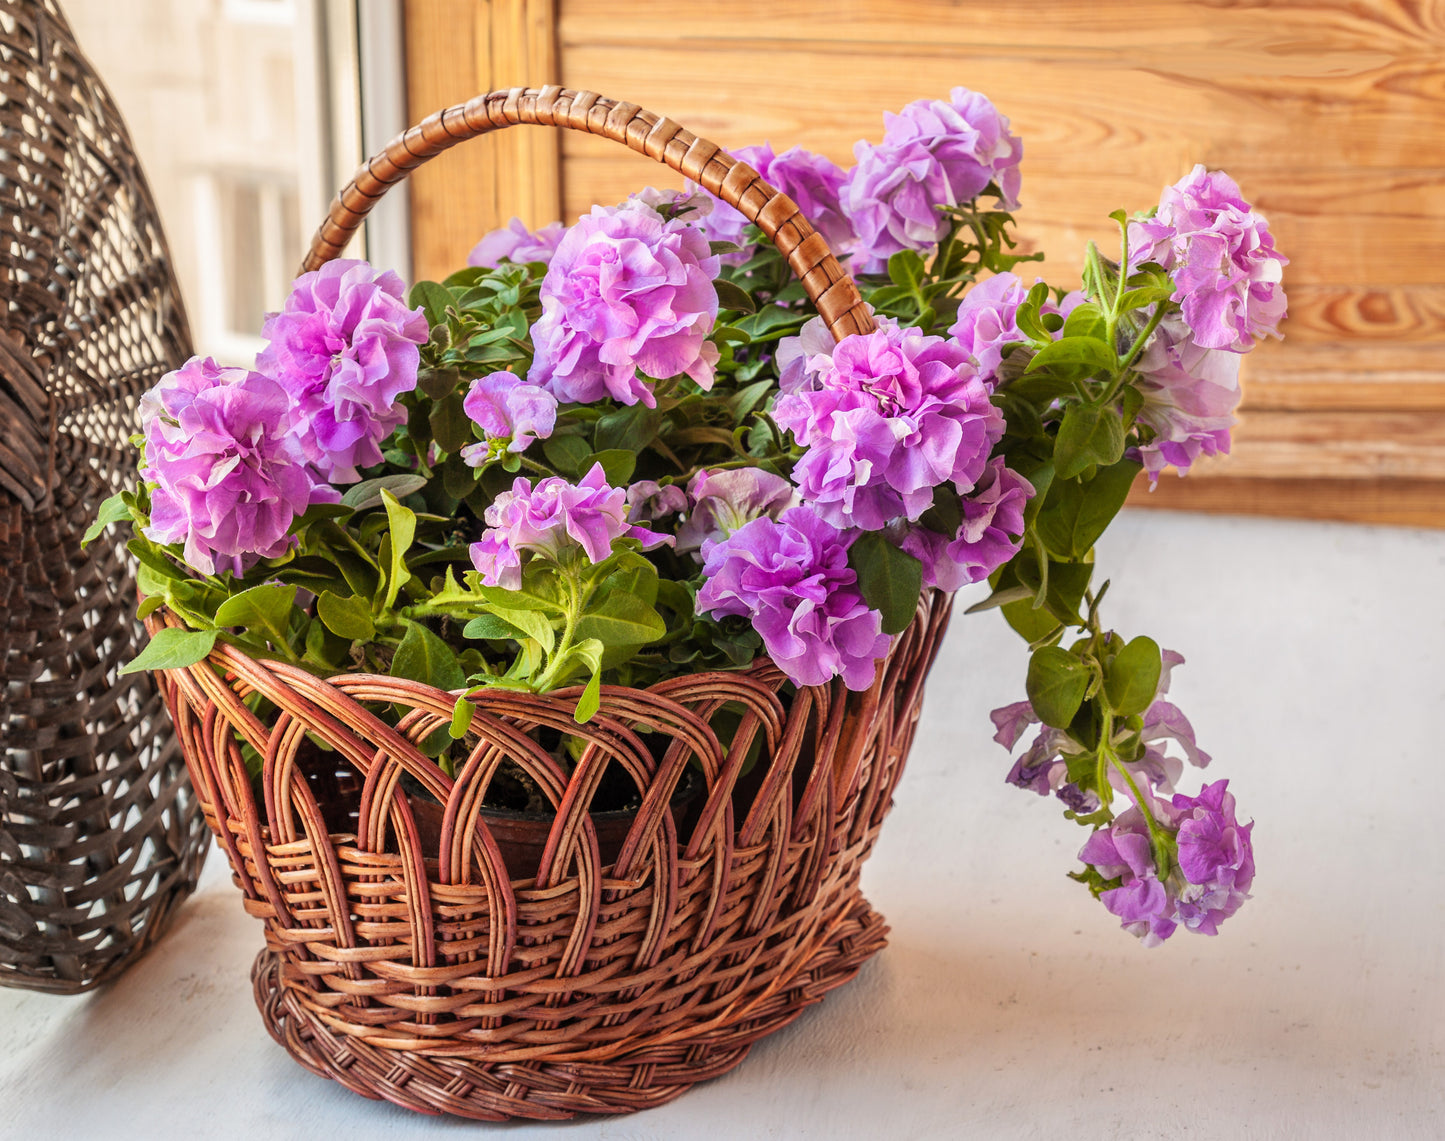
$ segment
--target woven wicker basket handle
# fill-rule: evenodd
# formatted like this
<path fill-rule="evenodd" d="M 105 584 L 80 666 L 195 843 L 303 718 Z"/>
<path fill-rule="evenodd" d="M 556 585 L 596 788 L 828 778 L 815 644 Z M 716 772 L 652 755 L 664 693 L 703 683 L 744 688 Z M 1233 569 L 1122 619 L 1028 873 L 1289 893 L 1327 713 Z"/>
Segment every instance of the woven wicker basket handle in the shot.
<path fill-rule="evenodd" d="M 314 270 L 341 253 L 375 203 L 396 183 L 437 154 L 462 141 L 514 124 L 556 126 L 608 137 L 685 175 L 755 222 L 775 244 L 805 288 L 835 338 L 873 331 L 875 324 L 856 287 L 792 199 L 768 185 L 751 167 L 730 157 L 720 147 L 651 112 L 589 92 L 552 86 L 491 92 L 432 115 L 396 138 L 379 154 L 367 161 L 332 202 L 327 220 L 315 234 L 302 271 Z"/>

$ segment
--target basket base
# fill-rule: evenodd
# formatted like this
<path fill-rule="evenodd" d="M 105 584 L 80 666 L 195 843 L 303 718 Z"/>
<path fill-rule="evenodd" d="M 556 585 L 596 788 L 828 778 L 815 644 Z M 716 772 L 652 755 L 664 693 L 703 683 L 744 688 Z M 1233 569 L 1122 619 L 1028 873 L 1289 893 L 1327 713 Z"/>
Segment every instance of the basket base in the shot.
<path fill-rule="evenodd" d="M 852 979 L 865 961 L 886 945 L 885 921 L 859 896 L 833 939 L 821 947 L 785 992 L 732 1028 L 714 1026 L 690 1040 L 670 1034 L 665 1044 L 649 1044 L 645 1038 L 605 1063 L 539 1059 L 522 1062 L 495 1062 L 375 1046 L 363 1039 L 338 1032 L 302 1007 L 281 980 L 281 958 L 271 951 L 260 952 L 251 973 L 255 996 L 270 1035 L 303 1066 L 368 1098 L 388 1101 L 418 1112 L 492 1121 L 515 1119 L 561 1120 L 581 1114 L 623 1114 L 667 1104 L 696 1084 L 727 1073 L 744 1059 L 753 1043 L 793 1021 L 808 1006 L 820 1001 L 826 992 Z"/>

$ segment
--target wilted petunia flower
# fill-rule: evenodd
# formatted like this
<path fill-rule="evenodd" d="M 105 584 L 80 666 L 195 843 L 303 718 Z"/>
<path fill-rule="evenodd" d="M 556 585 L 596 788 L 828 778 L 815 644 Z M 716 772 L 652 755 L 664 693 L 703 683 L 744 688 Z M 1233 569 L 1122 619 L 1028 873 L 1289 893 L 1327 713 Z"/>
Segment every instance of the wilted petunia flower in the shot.
<path fill-rule="evenodd" d="M 704 560 L 710 543 L 726 537 L 759 516 L 776 517 L 795 500 L 795 490 L 788 480 L 758 468 L 739 468 L 712 472 L 700 469 L 689 483 L 688 496 L 692 504 L 687 520 L 677 531 L 677 552 L 698 552 L 699 561 Z"/>
<path fill-rule="evenodd" d="M 676 220 L 669 222 L 640 200 L 615 208 L 597 207 L 570 229 L 560 244 L 540 289 L 543 313 L 531 329 L 536 354 L 527 379 L 543 385 L 562 402 L 589 403 L 609 396 L 623 404 L 656 405 L 650 384 L 637 375 L 664 380 L 684 373 L 705 389 L 711 386 L 718 349 L 706 339 L 716 319 L 719 302 L 713 282 L 720 265 L 700 230 Z"/>
<path fill-rule="evenodd" d="M 1174 466 L 1182 476 L 1200 456 L 1228 454 L 1231 442 L 1230 428 L 1236 421 L 1233 413 L 1241 398 L 1238 354 L 1220 349 L 1204 349 L 1195 341 L 1187 324 L 1175 315 L 1162 321 L 1133 368 L 1140 374 L 1134 384 L 1144 399 L 1137 416 L 1138 422 L 1152 431 L 1154 439 L 1139 448 L 1138 458 L 1154 484 L 1167 466 Z"/>
<path fill-rule="evenodd" d="M 721 617 L 740 614 L 749 617 L 776 665 L 798 685 L 819 685 L 840 674 L 849 689 L 866 689 L 874 679 L 877 660 L 886 655 L 892 639 L 881 632 L 881 616 L 864 601 L 846 557 L 852 539 L 805 507 L 793 507 L 776 519 L 760 516 L 709 547 L 704 566 L 705 582 L 697 597 L 698 611 Z"/>
<path fill-rule="evenodd" d="M 858 142 L 854 150 L 856 162 L 842 190 L 841 203 L 859 238 L 854 266 L 861 272 L 881 272 L 891 255 L 905 249 L 927 251 L 948 233 L 949 220 L 937 207 L 964 204 L 979 196 L 992 181 L 999 185 L 1002 209 L 1015 210 L 1020 182 L 1018 167 L 1023 145 L 1009 130 L 1009 123 L 985 96 L 960 87 L 952 89 L 949 100 L 920 100 L 909 104 L 897 115 L 885 114 L 885 137 L 879 145 Z"/>
<path fill-rule="evenodd" d="M 1172 875 L 1161 881 L 1145 818 L 1139 807 L 1134 805 L 1124 811 L 1109 824 L 1094 831 L 1079 852 L 1079 860 L 1094 867 L 1104 879 L 1121 879 L 1120 886 L 1102 892 L 1099 898 L 1107 910 L 1119 918 L 1124 929 L 1140 938 L 1146 947 L 1157 946 L 1172 935 L 1177 925 L 1178 885 Z M 1168 806 L 1149 798 L 1150 809 L 1156 820 L 1168 827 L 1171 813 Z"/>
<path fill-rule="evenodd" d="M 626 491 L 627 517 L 630 522 L 637 523 L 656 521 L 688 510 L 690 501 L 684 488 L 675 484 L 662 485 L 655 481 L 643 480 L 630 484 Z"/>
<path fill-rule="evenodd" d="M 269 315 L 261 332 L 269 343 L 257 357 L 257 368 L 285 388 L 294 409 L 293 429 L 308 459 L 322 476 L 335 484 L 359 480 L 358 468 L 381 462 L 380 444 L 407 417 L 397 398 L 416 387 L 420 345 L 428 339 L 429 329 L 423 310 L 406 308 L 402 281 L 393 271 L 378 272 L 362 260 L 335 260 L 297 278 L 281 312 Z"/>
<path fill-rule="evenodd" d="M 336 502 L 336 491 L 314 481 L 297 442 L 289 433 L 292 415 L 287 393 L 271 378 L 240 368 L 221 368 L 211 359 L 194 358 L 166 376 L 141 400 L 146 450 L 142 476 L 153 483 L 150 524 L 143 533 L 159 544 L 184 543 L 184 561 L 206 575 L 228 568 L 239 575 L 257 557 L 278 557 L 288 548 L 290 524 L 314 502 Z"/>

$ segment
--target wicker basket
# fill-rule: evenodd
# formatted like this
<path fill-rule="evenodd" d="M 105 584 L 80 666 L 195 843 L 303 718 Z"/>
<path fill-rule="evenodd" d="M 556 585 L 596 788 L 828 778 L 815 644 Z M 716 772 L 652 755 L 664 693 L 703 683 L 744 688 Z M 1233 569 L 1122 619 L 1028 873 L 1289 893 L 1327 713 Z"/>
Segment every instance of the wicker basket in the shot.
<path fill-rule="evenodd" d="M 144 642 L 134 617 L 135 581 L 126 554 L 106 538 L 81 551 L 79 541 L 102 500 L 133 475 L 137 396 L 190 354 L 187 325 L 161 229 L 124 125 L 54 2 L 0 0 L 0 213 L 5 233 L 0 258 L 6 293 L 0 319 L 0 609 L 5 613 L 0 642 L 0 983 L 63 992 L 81 991 L 118 973 L 163 931 L 176 905 L 193 888 L 209 842 L 158 692 L 149 677 L 116 675 Z"/>
<path fill-rule="evenodd" d="M 746 671 L 675 678 L 645 690 L 603 687 L 599 714 L 582 727 L 572 721 L 578 688 L 540 696 L 493 691 L 481 695 L 452 781 L 416 746 L 450 719 L 454 697 L 414 682 L 366 674 L 319 679 L 285 663 L 255 660 L 220 644 L 206 662 L 160 676 L 206 816 L 230 859 L 248 911 L 265 922 L 266 944 L 253 973 L 257 999 L 271 1033 L 305 1066 L 363 1093 L 418 1110 L 487 1119 L 626 1112 L 658 1105 L 738 1064 L 754 1041 L 788 1023 L 884 945 L 885 925 L 860 895 L 859 876 L 899 777 L 919 712 L 923 682 L 948 619 L 949 598 L 929 591 L 867 692 L 850 694 L 838 683 L 793 691 L 773 663 L 761 659 Z M 427 119 L 370 162 L 338 198 L 306 264 L 311 269 L 338 253 L 384 188 L 448 145 L 514 122 L 565 126 L 606 136 L 663 161 L 733 203 L 775 240 L 838 335 L 872 326 L 855 288 L 792 202 L 717 148 L 653 114 L 588 93 L 552 88 L 492 93 Z M 479 810 L 489 783 L 505 760 L 522 767 L 558 808 L 535 878 L 511 875 Z M 311 737 L 334 748 L 362 785 L 355 834 L 330 832 L 299 753 Z M 590 804 L 607 766 L 621 766 L 637 785 L 643 804 L 614 862 L 602 866 Z M 584 736 L 588 746 L 568 779 L 536 737 L 557 730 Z M 423 846 L 414 811 L 419 788 L 445 806 L 439 841 Z M 702 771 L 707 791 L 681 821 L 668 805 L 688 765 Z M 727 749 L 712 724 L 725 706 L 746 711 Z M 264 757 L 259 804 L 240 753 L 243 741 Z M 740 783 L 751 744 L 761 734 L 764 760 Z M 263 723 L 244 701 L 255 693 L 279 712 Z M 393 729 L 375 714 L 389 704 L 409 710 Z"/>

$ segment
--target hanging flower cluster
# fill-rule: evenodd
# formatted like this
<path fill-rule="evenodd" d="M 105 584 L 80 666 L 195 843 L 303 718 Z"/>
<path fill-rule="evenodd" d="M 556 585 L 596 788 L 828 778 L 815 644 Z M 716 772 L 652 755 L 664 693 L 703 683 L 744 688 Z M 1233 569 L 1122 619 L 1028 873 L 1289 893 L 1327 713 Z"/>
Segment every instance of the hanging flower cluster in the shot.
<path fill-rule="evenodd" d="M 1091 831 L 1077 875 L 1128 929 L 1153 944 L 1179 928 L 1211 934 L 1247 899 L 1254 873 L 1251 838 L 1222 779 L 1191 797 L 1177 790 L 1187 764 L 1207 764 L 1188 719 L 1166 697 L 1177 655 L 1103 629 L 1094 546 L 1137 479 L 1228 451 L 1241 356 L 1283 320 L 1282 258 L 1265 223 L 1223 173 L 1194 169 L 1133 220 L 1121 211 L 1118 259 L 1087 248 L 1082 288 L 1065 292 L 1021 272 L 1012 232 L 1023 147 L 985 96 L 958 88 L 885 117 L 882 141 L 857 144 L 850 169 L 799 148 L 743 147 L 732 154 L 794 200 L 857 280 L 874 329 L 836 341 L 782 257 L 742 212 L 699 189 L 640 191 L 619 205 L 533 230 L 517 219 L 482 238 L 458 273 L 405 290 L 395 273 L 341 260 L 299 277 L 280 312 L 267 316 L 254 371 L 193 359 L 144 397 L 143 486 L 107 504 L 100 521 L 132 520 L 146 608 L 164 605 L 187 626 L 137 667 L 196 662 L 219 640 L 318 673 L 387 672 L 455 693 L 459 734 L 480 687 L 561 693 L 581 721 L 598 713 L 604 683 L 643 688 L 690 671 L 751 668 L 765 654 L 793 686 L 881 686 L 884 662 L 931 592 L 988 584 L 975 609 L 997 609 L 1031 646 L 1025 700 L 995 712 L 996 739 L 1011 750 L 1037 725 L 1007 780 L 1058 801 Z"/>

